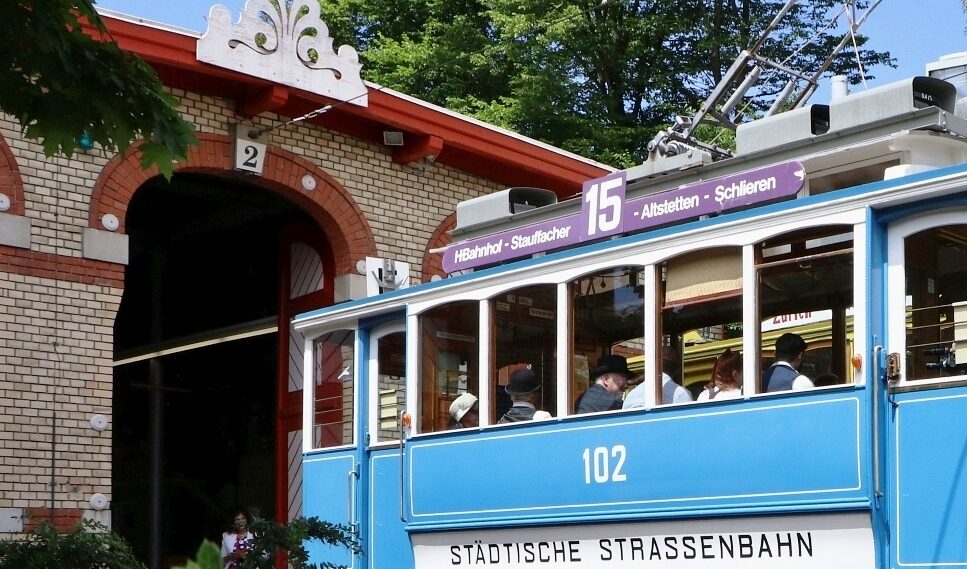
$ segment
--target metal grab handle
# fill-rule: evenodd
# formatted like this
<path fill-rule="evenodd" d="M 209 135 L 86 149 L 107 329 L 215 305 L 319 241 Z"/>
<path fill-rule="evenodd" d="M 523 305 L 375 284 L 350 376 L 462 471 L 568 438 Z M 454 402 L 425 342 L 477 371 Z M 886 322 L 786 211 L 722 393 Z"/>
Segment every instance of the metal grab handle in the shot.
<path fill-rule="evenodd" d="M 405 514 L 405 429 L 411 426 L 411 416 L 403 410 L 400 415 L 400 439 L 399 453 L 400 463 L 400 508 L 399 512 L 400 520 L 404 523 L 408 523 Z"/>
<path fill-rule="evenodd" d="M 354 539 L 358 539 L 359 528 L 356 519 L 356 500 L 355 481 L 359 476 L 358 466 L 354 463 L 352 468 L 348 473 L 348 501 L 349 523 L 350 532 Z"/>
<path fill-rule="evenodd" d="M 883 346 L 877 344 L 873 350 L 872 383 L 872 400 L 873 410 L 872 414 L 873 428 L 873 483 L 874 495 L 878 497 L 883 495 L 880 488 L 880 418 L 880 407 L 879 394 L 882 384 L 883 378 L 881 378 L 882 372 L 880 358 L 883 351 Z"/>

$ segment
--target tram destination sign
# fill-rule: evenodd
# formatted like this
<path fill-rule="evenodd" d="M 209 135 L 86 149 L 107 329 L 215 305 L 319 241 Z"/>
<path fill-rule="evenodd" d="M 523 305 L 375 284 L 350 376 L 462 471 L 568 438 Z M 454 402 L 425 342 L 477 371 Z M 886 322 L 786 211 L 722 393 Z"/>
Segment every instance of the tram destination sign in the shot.
<path fill-rule="evenodd" d="M 630 200 L 625 199 L 626 179 L 623 171 L 583 183 L 581 212 L 547 221 L 450 245 L 444 253 L 443 268 L 448 273 L 511 260 L 628 232 L 634 232 L 709 215 L 793 197 L 801 190 L 805 182 L 805 170 L 798 161 L 790 161 L 750 171 L 692 184 Z"/>

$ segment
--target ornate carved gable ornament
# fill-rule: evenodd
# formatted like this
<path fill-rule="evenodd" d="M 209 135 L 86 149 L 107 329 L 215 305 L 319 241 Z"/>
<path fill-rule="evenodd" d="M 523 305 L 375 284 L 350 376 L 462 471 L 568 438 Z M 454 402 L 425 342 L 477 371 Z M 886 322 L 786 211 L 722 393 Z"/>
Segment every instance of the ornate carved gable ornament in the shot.
<path fill-rule="evenodd" d="M 248 0 L 237 24 L 232 24 L 230 11 L 222 5 L 214 5 L 210 10 L 207 30 L 197 42 L 196 57 L 201 61 L 361 106 L 368 105 L 367 89 L 360 76 L 361 65 L 354 47 L 343 45 L 334 53 L 328 27 L 322 20 L 318 0 Z"/>

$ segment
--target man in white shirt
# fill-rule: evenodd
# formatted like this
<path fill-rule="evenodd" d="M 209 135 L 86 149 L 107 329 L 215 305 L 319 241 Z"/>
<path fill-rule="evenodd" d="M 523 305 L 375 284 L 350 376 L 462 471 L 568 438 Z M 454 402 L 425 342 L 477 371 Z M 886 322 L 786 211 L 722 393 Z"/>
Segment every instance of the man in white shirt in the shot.
<path fill-rule="evenodd" d="M 681 368 L 680 359 L 676 350 L 670 347 L 664 347 L 662 351 L 662 399 L 658 404 L 674 404 L 690 402 L 693 400 L 689 391 L 678 383 L 671 377 L 670 373 L 677 373 Z M 623 404 L 623 409 L 640 408 L 645 406 L 645 382 L 642 382 L 628 393 Z"/>
<path fill-rule="evenodd" d="M 807 347 L 805 342 L 799 335 L 792 333 L 785 333 L 776 340 L 775 347 L 775 362 L 763 374 L 763 392 L 773 392 L 789 390 L 800 390 L 813 388 L 814 384 L 809 378 L 798 371 L 802 361 L 802 357 Z"/>

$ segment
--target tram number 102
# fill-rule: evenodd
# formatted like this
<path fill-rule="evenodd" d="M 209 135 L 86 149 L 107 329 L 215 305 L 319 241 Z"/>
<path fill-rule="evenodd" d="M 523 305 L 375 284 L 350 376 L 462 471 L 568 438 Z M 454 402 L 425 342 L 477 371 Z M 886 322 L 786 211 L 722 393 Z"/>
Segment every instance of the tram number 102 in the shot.
<path fill-rule="evenodd" d="M 609 448 L 605 447 L 585 448 L 582 455 L 584 463 L 585 484 L 595 483 L 600 484 L 610 482 L 625 482 L 627 478 L 623 471 L 624 464 L 626 459 L 626 449 L 624 445 L 616 445 Z"/>

